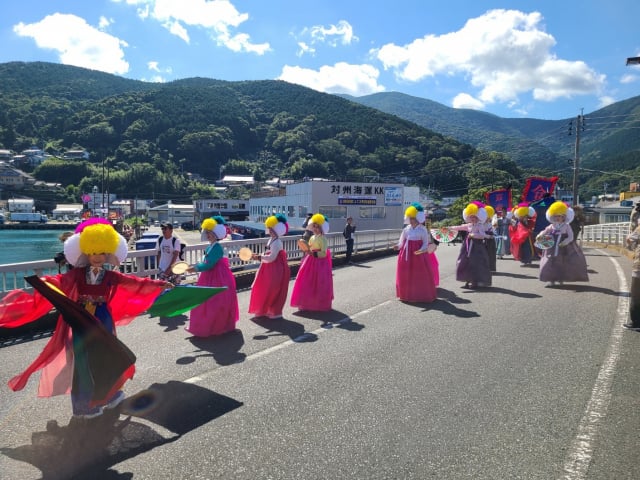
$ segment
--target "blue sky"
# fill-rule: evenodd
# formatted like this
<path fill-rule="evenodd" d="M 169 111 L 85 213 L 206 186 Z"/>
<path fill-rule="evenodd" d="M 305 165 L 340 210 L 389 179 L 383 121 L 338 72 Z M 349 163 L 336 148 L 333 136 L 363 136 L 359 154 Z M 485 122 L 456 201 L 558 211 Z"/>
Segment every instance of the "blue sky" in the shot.
<path fill-rule="evenodd" d="M 0 61 L 44 61 L 80 66 L 138 80 L 165 82 L 194 76 L 226 80 L 280 79 L 329 93 L 347 93 L 355 96 L 396 91 L 431 100 L 453 107 L 475 108 L 504 117 L 562 119 L 587 114 L 609 104 L 640 94 L 640 67 L 625 66 L 626 57 L 640 56 L 640 3 L 636 0 L 531 1 L 437 0 L 317 0 L 23 0 L 2 2 L 0 9 Z"/>

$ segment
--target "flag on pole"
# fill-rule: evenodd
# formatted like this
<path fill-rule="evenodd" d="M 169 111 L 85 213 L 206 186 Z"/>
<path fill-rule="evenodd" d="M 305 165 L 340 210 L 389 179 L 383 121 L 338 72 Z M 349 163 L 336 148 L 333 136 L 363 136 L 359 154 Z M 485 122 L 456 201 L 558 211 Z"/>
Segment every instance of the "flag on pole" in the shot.
<path fill-rule="evenodd" d="M 558 177 L 556 176 L 551 178 L 537 177 L 531 177 L 527 178 L 521 197 L 522 202 L 528 202 L 530 203 L 542 199 L 548 194 L 548 196 L 553 195 L 553 193 Z"/>
<path fill-rule="evenodd" d="M 485 193 L 485 199 L 486 203 L 494 208 L 497 212 L 502 210 L 502 211 L 506 212 L 510 210 L 512 205 L 512 199 L 511 188 L 504 188 Z"/>

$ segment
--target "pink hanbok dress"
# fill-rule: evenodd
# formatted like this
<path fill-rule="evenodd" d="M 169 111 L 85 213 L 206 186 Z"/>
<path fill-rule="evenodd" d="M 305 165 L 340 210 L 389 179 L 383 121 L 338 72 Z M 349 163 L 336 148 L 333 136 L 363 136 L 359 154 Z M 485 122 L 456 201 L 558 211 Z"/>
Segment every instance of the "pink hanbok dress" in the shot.
<path fill-rule="evenodd" d="M 196 265 L 196 271 L 201 272 L 197 282 L 197 286 L 227 287 L 226 290 L 213 296 L 205 302 L 191 310 L 189 326 L 186 330 L 193 335 L 199 337 L 205 337 L 223 334 L 234 330 L 236 323 L 239 319 L 239 310 L 235 278 L 229 266 L 228 260 L 224 255 L 222 247 L 216 242 L 207 247 L 203 260 Z"/>
<path fill-rule="evenodd" d="M 314 235 L 309 240 L 310 253 L 306 255 L 301 264 L 293 288 L 291 298 L 291 306 L 296 307 L 300 310 L 315 311 L 329 311 L 332 307 L 332 301 L 334 297 L 331 254 L 327 247 L 327 241 L 323 235 Z"/>
<path fill-rule="evenodd" d="M 249 307 L 248 312 L 253 314 L 257 317 L 264 316 L 275 318 L 282 316 L 283 309 L 286 299 L 291 275 L 286 253 L 279 238 L 271 238 L 267 244 L 267 249 L 261 259 L 261 263 L 252 285 Z"/>

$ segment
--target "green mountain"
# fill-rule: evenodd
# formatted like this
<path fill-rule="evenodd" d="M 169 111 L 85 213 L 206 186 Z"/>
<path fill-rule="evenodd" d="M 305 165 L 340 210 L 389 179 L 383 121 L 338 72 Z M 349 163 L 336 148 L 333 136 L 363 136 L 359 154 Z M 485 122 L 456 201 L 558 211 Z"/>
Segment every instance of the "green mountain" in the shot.
<path fill-rule="evenodd" d="M 609 187 L 609 192 L 626 190 L 630 182 L 640 180 L 640 136 L 637 132 L 640 125 L 640 96 L 617 102 L 594 112 L 583 115 L 579 125 L 577 117 L 559 120 L 503 118 L 484 112 L 467 109 L 454 109 L 430 100 L 394 92 L 357 97 L 341 96 L 356 102 L 411 121 L 442 134 L 470 144 L 479 149 L 505 153 L 522 167 L 544 168 L 567 173 L 573 169 L 572 162 L 575 157 L 576 143 L 579 147 L 580 173 L 581 195 L 593 195 L 601 193 L 604 185 Z M 577 143 L 576 134 L 581 135 Z"/>
<path fill-rule="evenodd" d="M 75 186 L 84 192 L 103 180 L 105 161 L 110 172 L 110 191 L 124 195 L 185 192 L 189 196 L 202 191 L 182 173 L 188 172 L 213 182 L 222 174 L 251 174 L 260 180 L 274 177 L 302 177 L 408 179 L 417 184 L 428 184 L 424 169 L 433 159 L 448 158 L 461 165 L 469 162 L 477 152 L 472 147 L 397 117 L 344 99 L 280 81 L 254 81 L 230 82 L 201 78 L 192 78 L 162 84 L 137 81 L 75 67 L 40 62 L 30 63 L 13 62 L 0 65 L 0 147 L 19 151 L 35 145 L 58 157 L 67 149 L 84 148 L 91 154 L 90 161 L 83 164 L 54 159 L 48 160 L 32 172 L 38 179 Z M 455 187 L 463 192 L 467 185 L 461 184 Z"/>

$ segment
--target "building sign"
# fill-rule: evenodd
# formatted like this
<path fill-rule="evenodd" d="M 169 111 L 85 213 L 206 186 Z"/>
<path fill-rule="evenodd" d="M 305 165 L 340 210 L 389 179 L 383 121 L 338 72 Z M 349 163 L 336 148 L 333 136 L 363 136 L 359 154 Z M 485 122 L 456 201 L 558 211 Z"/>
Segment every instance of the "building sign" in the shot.
<path fill-rule="evenodd" d="M 372 195 L 384 195 L 384 187 L 379 186 L 367 185 L 341 185 L 337 184 L 331 186 L 330 194 L 349 196 L 353 195 L 355 196 L 359 196 L 363 195 L 367 196 Z"/>
<path fill-rule="evenodd" d="M 385 206 L 402 206 L 403 195 L 403 191 L 402 187 L 384 187 L 385 202 Z"/>
<path fill-rule="evenodd" d="M 338 205 L 364 205 L 373 206 L 377 205 L 377 197 L 352 196 L 344 197 L 346 196 L 339 196 L 338 199 Z"/>

